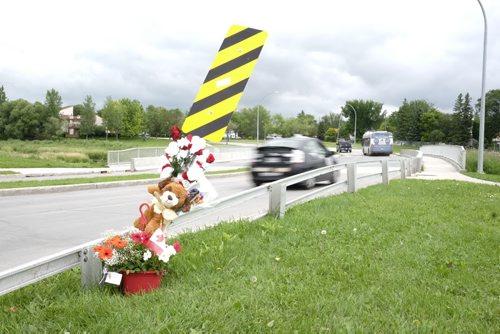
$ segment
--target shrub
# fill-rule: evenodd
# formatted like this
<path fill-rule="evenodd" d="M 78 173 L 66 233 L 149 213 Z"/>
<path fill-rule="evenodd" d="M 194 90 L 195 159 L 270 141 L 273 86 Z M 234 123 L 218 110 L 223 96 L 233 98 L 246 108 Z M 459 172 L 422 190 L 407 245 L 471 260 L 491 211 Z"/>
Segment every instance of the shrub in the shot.
<path fill-rule="evenodd" d="M 103 151 L 98 151 L 96 152 L 88 152 L 88 156 L 91 161 L 96 162 L 106 162 L 107 160 L 107 152 Z"/>

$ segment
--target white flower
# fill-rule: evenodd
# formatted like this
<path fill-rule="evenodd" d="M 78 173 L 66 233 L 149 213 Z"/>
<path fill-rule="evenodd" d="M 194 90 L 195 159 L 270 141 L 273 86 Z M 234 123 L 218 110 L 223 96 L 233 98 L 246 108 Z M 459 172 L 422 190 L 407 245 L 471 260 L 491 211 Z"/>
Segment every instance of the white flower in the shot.
<path fill-rule="evenodd" d="M 188 169 L 187 174 L 189 180 L 194 181 L 198 180 L 202 176 L 204 171 L 203 170 L 199 165 L 195 163 Z"/>
<path fill-rule="evenodd" d="M 177 155 L 179 152 L 179 147 L 176 142 L 170 142 L 166 149 L 165 148 L 165 153 L 169 155 L 171 157 Z"/>
<path fill-rule="evenodd" d="M 152 254 L 150 250 L 146 250 L 146 252 L 144 252 L 143 257 L 144 261 L 145 261 L 149 260 L 152 256 Z"/>
<path fill-rule="evenodd" d="M 326 230 L 322 230 L 321 233 L 322 235 L 326 235 L 327 233 L 327 231 Z"/>
<path fill-rule="evenodd" d="M 172 173 L 174 170 L 174 168 L 170 167 L 165 167 L 160 173 L 160 179 L 165 179 L 171 177 Z"/>
<path fill-rule="evenodd" d="M 160 261 L 167 263 L 169 261 L 170 257 L 176 254 L 175 248 L 172 246 L 167 246 L 164 250 L 159 256 Z"/>
<path fill-rule="evenodd" d="M 191 142 L 192 145 L 190 149 L 190 153 L 194 153 L 193 154 L 199 151 L 200 150 L 204 150 L 206 146 L 206 141 L 198 136 L 193 136 Z"/>
<path fill-rule="evenodd" d="M 177 157 L 182 159 L 186 158 L 189 154 L 189 151 L 187 150 L 180 150 L 177 156 Z"/>
<path fill-rule="evenodd" d="M 251 282 L 256 283 L 257 281 L 257 277 L 255 276 L 253 276 L 250 278 Z"/>
<path fill-rule="evenodd" d="M 177 141 L 177 145 L 178 147 L 181 151 L 185 148 L 187 149 L 188 145 L 189 147 L 190 142 L 185 136 Z"/>

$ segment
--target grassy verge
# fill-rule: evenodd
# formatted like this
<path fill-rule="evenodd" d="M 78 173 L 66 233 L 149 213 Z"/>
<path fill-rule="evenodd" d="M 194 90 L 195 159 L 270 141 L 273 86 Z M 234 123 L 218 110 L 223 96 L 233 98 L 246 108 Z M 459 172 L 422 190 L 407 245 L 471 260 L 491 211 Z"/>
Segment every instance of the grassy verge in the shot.
<path fill-rule="evenodd" d="M 483 169 L 484 173 L 494 175 L 500 175 L 500 152 L 489 151 L 485 151 L 483 155 Z M 478 158 L 478 150 L 466 150 L 466 168 L 467 172 L 477 172 Z"/>
<path fill-rule="evenodd" d="M 168 145 L 168 141 L 164 139 L 150 139 L 145 141 L 141 139 L 124 139 L 117 141 L 113 139 L 106 140 L 102 139 L 90 139 L 92 140 L 78 139 L 62 138 L 57 140 L 31 141 L 10 140 L 0 141 L 0 168 L 40 168 L 63 167 L 87 168 L 92 167 L 104 167 L 107 162 L 107 151 L 112 150 L 119 150 L 137 147 L 160 147 Z"/>
<path fill-rule="evenodd" d="M 5 170 L 0 170 L 0 175 L 8 175 L 19 174 L 13 171 Z"/>
<path fill-rule="evenodd" d="M 475 172 L 463 172 L 463 174 L 471 177 L 488 181 L 497 182 L 499 182 L 500 184 L 500 175 L 488 174 L 482 174 Z"/>
<path fill-rule="evenodd" d="M 24 188 L 31 187 L 56 186 L 65 185 L 109 182 L 122 181 L 138 180 L 151 179 L 156 179 L 160 176 L 157 174 L 130 174 L 132 175 L 109 176 L 90 177 L 80 178 L 53 179 L 49 180 L 39 180 L 17 181 L 10 181 L 0 182 L 0 189 Z M 244 172 L 249 171 L 249 168 L 241 168 L 232 170 L 207 172 L 207 175 L 215 175 L 233 173 Z"/>
<path fill-rule="evenodd" d="M 171 272 L 158 291 L 143 296 L 123 297 L 116 288 L 85 290 L 80 288 L 78 270 L 70 271 L 2 297 L 0 301 L 0 332 L 29 332 L 113 333 L 117 332 L 192 333 L 264 333 L 379 332 L 498 333 L 500 329 L 498 246 L 500 242 L 500 191 L 498 187 L 450 181 L 397 180 L 386 186 L 374 186 L 357 192 L 313 201 L 289 210 L 283 220 L 265 218 L 252 223 L 246 222 L 222 225 L 201 232 L 184 234 L 179 237 L 185 250 L 171 259 Z"/>

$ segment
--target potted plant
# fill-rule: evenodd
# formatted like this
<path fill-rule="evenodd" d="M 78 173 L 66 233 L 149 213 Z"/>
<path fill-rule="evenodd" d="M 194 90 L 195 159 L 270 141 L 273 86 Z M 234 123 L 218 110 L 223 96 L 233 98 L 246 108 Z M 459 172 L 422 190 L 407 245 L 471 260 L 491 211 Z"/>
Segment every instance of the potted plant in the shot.
<path fill-rule="evenodd" d="M 151 235 L 143 231 L 133 229 L 122 234 L 116 234 L 106 239 L 94 247 L 95 255 L 103 262 L 105 275 L 111 275 L 111 273 L 118 273 L 122 275 L 121 284 L 122 291 L 125 295 L 147 292 L 159 287 L 163 276 L 168 268 L 168 263 L 171 257 L 181 250 L 179 242 L 169 245 L 166 243 L 164 235 L 159 231 Z"/>

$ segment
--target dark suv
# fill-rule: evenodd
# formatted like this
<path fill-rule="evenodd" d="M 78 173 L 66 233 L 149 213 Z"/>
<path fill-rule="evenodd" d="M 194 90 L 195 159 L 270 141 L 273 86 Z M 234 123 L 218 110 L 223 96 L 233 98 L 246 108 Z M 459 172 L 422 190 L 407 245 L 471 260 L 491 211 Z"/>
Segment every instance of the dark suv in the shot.
<path fill-rule="evenodd" d="M 337 142 L 336 151 L 339 152 L 352 152 L 352 146 L 350 142 L 345 140 L 340 140 L 342 141 Z"/>
<path fill-rule="evenodd" d="M 293 136 L 295 137 L 274 139 L 257 148 L 256 157 L 251 166 L 252 177 L 254 184 L 258 186 L 263 183 L 273 181 L 314 169 L 329 165 L 336 164 L 336 160 L 333 157 L 333 152 L 327 149 L 319 139 L 301 136 Z M 336 182 L 336 175 L 332 172 L 320 176 L 303 182 L 300 185 L 306 188 L 313 188 L 317 181 L 328 181 L 332 183 Z"/>

